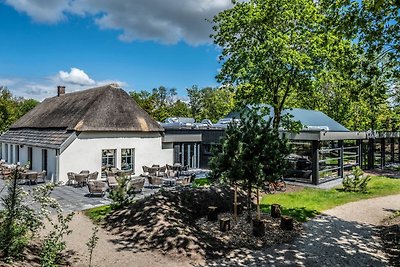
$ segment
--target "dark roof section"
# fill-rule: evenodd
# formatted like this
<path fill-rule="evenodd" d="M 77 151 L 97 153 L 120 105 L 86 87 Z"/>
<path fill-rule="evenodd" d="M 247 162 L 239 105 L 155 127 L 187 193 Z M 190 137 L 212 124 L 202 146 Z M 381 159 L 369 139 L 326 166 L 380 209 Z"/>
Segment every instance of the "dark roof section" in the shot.
<path fill-rule="evenodd" d="M 331 118 L 322 112 L 320 111 L 303 109 L 299 108 L 293 108 L 291 109 L 285 109 L 282 111 L 282 115 L 290 114 L 293 116 L 293 120 L 301 122 L 303 126 L 309 127 L 309 130 L 323 130 L 334 132 L 349 132 L 349 130 L 342 125 Z M 228 114 L 226 118 L 240 118 L 240 113 L 236 111 Z M 274 116 L 273 109 L 270 105 L 264 105 L 264 104 L 260 107 L 268 107 L 270 110 L 270 114 L 265 117 L 266 119 Z M 250 105 L 245 106 L 249 109 L 253 107 Z"/>
<path fill-rule="evenodd" d="M 143 132 L 159 132 L 165 130 L 148 114 L 130 97 L 128 93 L 114 85 L 108 85 L 77 92 L 70 93 L 46 99 L 12 125 L 9 129 L 29 128 L 44 129 L 54 128 L 81 131 L 120 131 Z"/>
<path fill-rule="evenodd" d="M 45 147 L 50 148 L 59 148 L 64 141 L 65 141 L 74 133 L 71 131 L 52 129 L 14 129 L 6 132 L 0 136 L 0 142 L 16 144 L 31 146 Z"/>

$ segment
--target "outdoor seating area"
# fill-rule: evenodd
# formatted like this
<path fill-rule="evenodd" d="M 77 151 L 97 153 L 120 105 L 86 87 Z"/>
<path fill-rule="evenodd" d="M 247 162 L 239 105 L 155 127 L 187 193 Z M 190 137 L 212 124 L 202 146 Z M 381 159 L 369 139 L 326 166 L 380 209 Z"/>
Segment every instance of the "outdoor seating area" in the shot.
<path fill-rule="evenodd" d="M 95 172 L 91 173 L 87 170 L 82 170 L 79 174 L 71 172 L 67 172 L 68 180 L 67 184 L 70 185 L 80 187 L 84 187 L 82 186 L 88 185 L 88 183 L 92 181 L 96 181 L 98 177 L 98 172 Z"/>
<path fill-rule="evenodd" d="M 20 175 L 19 180 L 20 180 L 19 184 L 26 184 L 30 185 L 39 183 L 45 183 L 46 181 L 47 173 L 45 170 L 41 171 L 36 171 L 29 169 L 29 165 L 23 166 L 21 166 L 17 164 L 7 164 L 3 161 L 0 161 L 0 172 L 2 179 L 6 179 L 10 178 L 14 170 L 18 167 Z"/>
<path fill-rule="evenodd" d="M 149 186 L 153 188 L 156 187 L 160 187 L 167 186 L 171 187 L 176 186 L 188 186 L 193 180 L 195 176 L 194 173 L 190 172 L 188 166 L 183 166 L 178 163 L 171 165 L 166 164 L 165 166 L 153 165 L 151 167 L 143 166 L 143 174 L 140 176 L 148 178 Z"/>

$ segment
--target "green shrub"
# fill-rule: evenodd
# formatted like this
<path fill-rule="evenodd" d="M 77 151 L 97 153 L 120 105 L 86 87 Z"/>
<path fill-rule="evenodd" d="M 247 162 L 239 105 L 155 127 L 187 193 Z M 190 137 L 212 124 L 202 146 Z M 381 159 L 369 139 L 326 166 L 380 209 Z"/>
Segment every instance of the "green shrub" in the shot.
<path fill-rule="evenodd" d="M 8 192 L 5 196 L 1 198 L 2 205 L 4 209 L 0 211 L 0 250 L 2 258 L 9 262 L 21 258 L 24 249 L 28 243 L 32 234 L 41 226 L 40 216 L 34 212 L 34 210 L 23 203 L 23 199 L 27 195 L 18 184 L 20 176 L 18 168 L 12 171 L 11 179 L 7 187 Z"/>
<path fill-rule="evenodd" d="M 112 190 L 109 195 L 113 202 L 111 206 L 114 209 L 123 207 L 130 203 L 132 193 L 129 185 L 130 179 L 127 175 L 122 177 L 118 177 L 117 181 L 118 185 L 116 188 L 112 189 Z"/>
<path fill-rule="evenodd" d="M 40 254 L 41 266 L 46 267 L 51 267 L 58 266 L 61 260 L 61 254 L 65 248 L 66 244 L 64 240 L 64 236 L 68 235 L 73 231 L 69 229 L 68 223 L 73 219 L 74 213 L 71 213 L 65 216 L 60 212 L 57 217 L 57 223 L 50 221 L 54 229 L 45 237 Z"/>
<path fill-rule="evenodd" d="M 369 175 L 367 176 L 362 175 L 364 174 L 360 167 L 356 166 L 358 167 L 353 168 L 351 174 L 344 177 L 342 183 L 344 190 L 344 191 L 351 192 L 357 192 L 366 193 L 367 191 L 367 186 L 371 178 Z"/>

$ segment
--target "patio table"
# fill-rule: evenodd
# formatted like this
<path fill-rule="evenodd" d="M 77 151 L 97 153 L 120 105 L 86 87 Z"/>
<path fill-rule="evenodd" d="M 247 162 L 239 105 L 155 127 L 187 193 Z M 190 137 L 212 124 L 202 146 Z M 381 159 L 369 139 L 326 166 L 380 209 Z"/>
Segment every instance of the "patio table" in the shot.
<path fill-rule="evenodd" d="M 176 185 L 176 179 L 174 178 L 162 178 L 163 183 L 168 186 L 172 186 L 171 187 Z"/>

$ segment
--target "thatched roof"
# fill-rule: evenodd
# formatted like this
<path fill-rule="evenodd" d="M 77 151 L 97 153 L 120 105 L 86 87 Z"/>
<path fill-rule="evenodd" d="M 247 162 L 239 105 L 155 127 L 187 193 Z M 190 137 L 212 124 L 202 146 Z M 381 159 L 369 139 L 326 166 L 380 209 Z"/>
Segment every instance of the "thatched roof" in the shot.
<path fill-rule="evenodd" d="M 70 93 L 45 99 L 45 100 L 13 124 L 10 129 L 28 128 L 39 129 L 45 129 L 54 128 L 78 131 L 121 131 L 144 132 L 156 132 L 163 131 L 162 127 L 131 98 L 127 92 L 113 85 L 108 85 L 77 92 Z"/>

